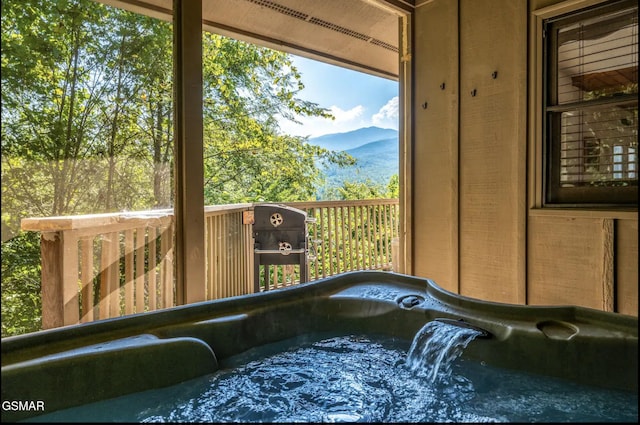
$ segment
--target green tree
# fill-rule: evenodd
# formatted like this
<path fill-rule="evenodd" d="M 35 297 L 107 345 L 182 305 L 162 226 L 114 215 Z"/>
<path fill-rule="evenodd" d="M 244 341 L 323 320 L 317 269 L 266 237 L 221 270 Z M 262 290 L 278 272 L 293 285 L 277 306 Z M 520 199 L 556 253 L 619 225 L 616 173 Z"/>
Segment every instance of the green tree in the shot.
<path fill-rule="evenodd" d="M 171 25 L 87 0 L 3 2 L 2 73 L 2 133 L 4 197 L 11 199 L 11 212 L 3 216 L 10 228 L 17 228 L 20 215 L 44 216 L 140 209 L 170 206 L 171 189 L 168 182 L 172 167 L 172 141 Z M 292 64 L 289 55 L 209 33 L 203 33 L 203 45 L 205 170 L 207 203 L 234 202 L 253 200 L 305 200 L 314 197 L 314 188 L 321 176 L 316 164 L 323 161 L 347 164 L 353 163 L 346 154 L 333 153 L 310 145 L 302 138 L 280 134 L 276 117 L 317 116 L 330 117 L 328 111 L 296 96 L 304 87 L 301 76 Z"/>
<path fill-rule="evenodd" d="M 352 164 L 354 159 L 343 153 L 336 153 L 308 144 L 305 138 L 280 134 L 276 117 L 281 116 L 293 120 L 298 116 L 320 116 L 330 118 L 328 111 L 311 102 L 296 97 L 304 87 L 302 77 L 293 65 L 289 55 L 205 32 L 203 39 L 204 107 L 205 177 L 205 198 L 207 204 L 217 204 L 256 201 L 289 201 L 314 199 L 316 183 L 322 178 L 316 163 L 325 161 L 342 165 Z"/>
<path fill-rule="evenodd" d="M 171 207 L 171 172 L 173 168 L 172 79 L 172 27 L 168 23 L 89 0 L 3 0 L 2 5 L 2 226 L 2 267 L 3 333 L 29 328 L 19 323 L 36 323 L 39 312 L 39 250 L 35 234 L 19 234 L 20 218 Z M 277 115 L 293 120 L 299 115 L 331 117 L 328 111 L 297 96 L 303 88 L 302 77 L 291 63 L 290 55 L 204 32 L 203 39 L 205 186 L 207 204 L 259 201 L 311 200 L 321 176 L 316 164 L 324 162 L 351 164 L 353 158 L 309 145 L 305 139 L 279 133 Z"/>
<path fill-rule="evenodd" d="M 41 326 L 40 271 L 39 256 L 40 250 L 38 233 L 33 232 L 24 232 L 11 239 L 2 243 L 2 265 L 1 269 L 2 277 L 2 300 L 1 304 L 2 326 L 2 337 L 12 335 L 22 334 L 39 330 Z"/>
<path fill-rule="evenodd" d="M 394 174 L 390 179 L 386 187 L 375 183 L 368 179 L 362 182 L 358 181 L 344 181 L 341 187 L 330 187 L 327 194 L 328 199 L 337 200 L 377 199 L 384 199 L 382 198 L 394 199 L 398 197 L 399 193 L 399 182 L 398 175 Z"/>
<path fill-rule="evenodd" d="M 78 0 L 56 1 L 3 2 L 2 73 L 2 158 L 3 198 L 15 200 L 17 212 L 11 216 L 45 216 L 100 212 L 147 207 L 149 203 L 140 167 L 131 167 L 129 159 L 137 159 L 136 146 L 147 145 L 145 138 L 131 144 L 138 134 L 131 131 L 132 123 L 137 122 L 135 96 L 140 84 L 133 78 L 128 62 L 121 59 L 133 48 L 131 43 L 136 25 L 121 12 L 95 2 Z M 15 229 L 17 223 L 8 223 Z"/>
<path fill-rule="evenodd" d="M 395 175 L 392 175 L 387 185 L 385 197 L 390 199 L 394 199 L 399 198 L 399 175 L 397 174 L 393 174 Z"/>

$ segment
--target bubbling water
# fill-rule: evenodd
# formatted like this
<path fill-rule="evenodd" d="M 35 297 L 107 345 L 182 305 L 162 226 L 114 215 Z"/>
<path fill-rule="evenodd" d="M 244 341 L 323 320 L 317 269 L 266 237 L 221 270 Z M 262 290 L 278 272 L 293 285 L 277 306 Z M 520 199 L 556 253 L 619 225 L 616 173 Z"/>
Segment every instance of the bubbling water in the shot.
<path fill-rule="evenodd" d="M 170 387 L 133 394 L 33 418 L 31 422 L 241 422 L 474 422 L 638 422 L 638 394 L 585 387 L 569 382 L 494 368 L 461 358 L 461 353 L 476 336 L 478 331 L 435 321 L 425 325 L 411 342 L 378 335 L 312 335 L 252 349 L 223 363 L 223 370 Z"/>
<path fill-rule="evenodd" d="M 180 421 L 184 416 L 218 422 L 423 422 L 428 418 L 432 421 L 481 422 L 492 421 L 496 418 L 465 412 L 457 407 L 460 402 L 467 399 L 472 388 L 466 380 L 460 379 L 451 385 L 450 391 L 443 392 L 407 367 L 406 346 L 398 341 L 350 335 L 323 339 L 316 342 L 282 350 L 274 348 L 277 353 L 244 363 L 245 358 L 236 360 L 242 363 L 212 376 L 204 393 L 177 406 L 167 415 L 150 415 L 141 421 L 148 422 Z"/>

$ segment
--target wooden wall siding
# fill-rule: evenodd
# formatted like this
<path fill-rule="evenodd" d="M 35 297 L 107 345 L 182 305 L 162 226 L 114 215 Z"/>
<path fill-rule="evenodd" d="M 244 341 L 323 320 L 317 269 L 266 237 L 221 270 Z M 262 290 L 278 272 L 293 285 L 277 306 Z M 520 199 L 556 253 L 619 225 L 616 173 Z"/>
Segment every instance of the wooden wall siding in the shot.
<path fill-rule="evenodd" d="M 613 266 L 613 220 L 608 218 L 588 218 L 545 216 L 534 216 L 529 218 L 528 269 L 528 305 L 575 305 L 613 312 L 614 303 L 612 297 L 614 285 Z"/>
<path fill-rule="evenodd" d="M 415 31 L 413 55 L 414 65 L 414 130 L 413 163 L 412 258 L 413 274 L 432 279 L 442 287 L 453 292 L 458 292 L 458 84 L 458 2 L 446 0 L 436 0 L 415 10 Z"/>
<path fill-rule="evenodd" d="M 638 315 L 637 219 L 628 213 L 580 210 L 536 212 L 540 180 L 537 174 L 540 119 L 531 119 L 531 133 L 526 132 L 529 115 L 537 111 L 540 60 L 528 62 L 528 45 L 537 52 L 535 40 L 529 40 L 528 20 L 533 9 L 557 4 L 561 13 L 595 4 L 598 0 L 431 0 L 416 7 L 413 23 L 412 115 L 411 192 L 411 273 L 432 279 L 449 291 L 480 299 L 517 304 L 550 305 L 578 305 L 634 315 Z M 530 147 L 532 154 L 531 168 L 527 170 L 527 151 Z M 533 202 L 527 206 L 527 178 Z"/>
<path fill-rule="evenodd" d="M 621 219 L 615 221 L 615 245 L 616 297 L 616 312 L 638 316 L 638 220 L 625 220 Z"/>
<path fill-rule="evenodd" d="M 460 6 L 460 152 L 459 160 L 460 204 L 459 210 L 460 225 L 460 294 L 499 302 L 525 303 L 525 276 L 526 112 L 527 2 L 523 0 L 462 0 Z"/>

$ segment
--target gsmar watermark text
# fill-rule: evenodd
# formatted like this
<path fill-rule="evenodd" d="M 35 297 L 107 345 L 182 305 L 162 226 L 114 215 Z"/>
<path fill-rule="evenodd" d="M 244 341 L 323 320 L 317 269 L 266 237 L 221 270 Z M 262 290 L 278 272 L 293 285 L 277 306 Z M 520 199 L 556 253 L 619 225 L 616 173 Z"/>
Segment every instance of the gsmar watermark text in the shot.
<path fill-rule="evenodd" d="M 40 400 L 2 400 L 2 411 L 45 411 L 45 405 L 44 401 Z"/>

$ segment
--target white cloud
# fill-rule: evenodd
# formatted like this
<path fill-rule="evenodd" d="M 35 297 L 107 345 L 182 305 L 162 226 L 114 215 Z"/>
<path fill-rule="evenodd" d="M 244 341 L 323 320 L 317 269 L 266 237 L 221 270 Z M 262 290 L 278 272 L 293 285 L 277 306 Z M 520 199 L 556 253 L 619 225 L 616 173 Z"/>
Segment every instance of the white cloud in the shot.
<path fill-rule="evenodd" d="M 334 105 L 329 108 L 332 114 L 335 118 L 335 122 L 339 123 L 342 122 L 352 122 L 362 116 L 365 109 L 361 104 L 353 108 L 348 110 L 344 110 Z"/>
<path fill-rule="evenodd" d="M 346 110 L 334 105 L 328 108 L 335 119 L 327 119 L 316 117 L 299 117 L 300 125 L 287 120 L 280 120 L 280 131 L 285 134 L 314 137 L 327 134 L 347 132 L 364 127 L 375 126 L 386 128 L 398 129 L 399 109 L 399 98 L 396 96 L 392 98 L 374 114 L 371 116 L 366 115 L 367 108 L 362 105 L 358 105 L 350 109 Z"/>
<path fill-rule="evenodd" d="M 398 129 L 399 109 L 399 97 L 395 96 L 386 103 L 377 113 L 372 116 L 371 120 L 373 125 L 382 127 L 387 128 L 391 128 Z"/>
<path fill-rule="evenodd" d="M 346 132 L 370 125 L 363 117 L 365 110 L 364 106 L 358 105 L 348 110 L 344 110 L 335 105 L 328 108 L 335 119 L 328 119 L 317 117 L 301 117 L 297 120 L 302 124 L 297 124 L 287 120 L 281 120 L 279 124 L 282 133 L 300 136 L 306 136 L 315 137 L 326 134 Z"/>

